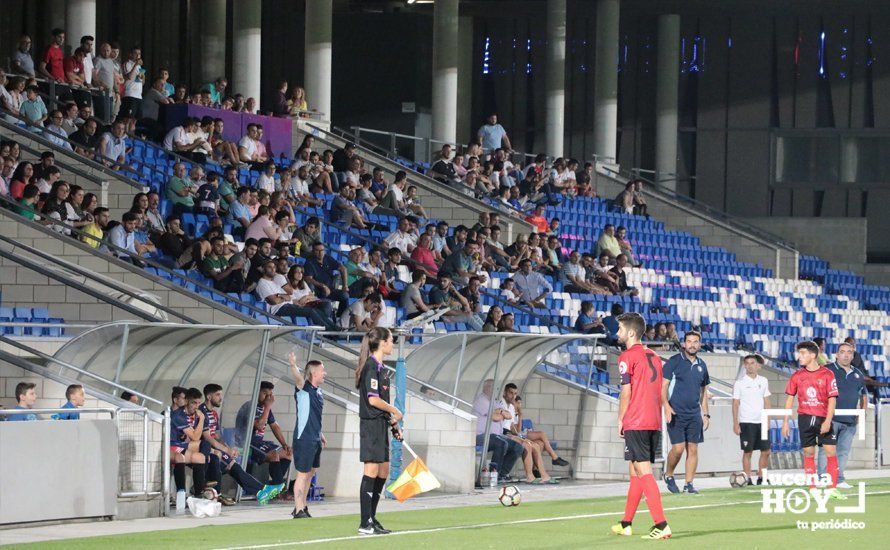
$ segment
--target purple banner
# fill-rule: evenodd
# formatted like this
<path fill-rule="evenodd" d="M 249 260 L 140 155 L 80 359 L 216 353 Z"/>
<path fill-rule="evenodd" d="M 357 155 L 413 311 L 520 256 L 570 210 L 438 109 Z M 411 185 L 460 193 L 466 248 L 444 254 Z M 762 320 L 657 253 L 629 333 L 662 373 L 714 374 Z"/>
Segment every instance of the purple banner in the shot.
<path fill-rule="evenodd" d="M 282 154 L 289 158 L 292 150 L 292 121 L 288 118 L 275 117 L 234 112 L 188 104 L 175 104 L 163 106 L 166 131 L 181 124 L 184 119 L 188 116 L 199 118 L 206 116 L 223 119 L 224 123 L 223 137 L 228 141 L 238 143 L 247 132 L 247 125 L 252 123 L 262 125 L 264 131 L 262 140 L 271 156 L 278 157 Z"/>

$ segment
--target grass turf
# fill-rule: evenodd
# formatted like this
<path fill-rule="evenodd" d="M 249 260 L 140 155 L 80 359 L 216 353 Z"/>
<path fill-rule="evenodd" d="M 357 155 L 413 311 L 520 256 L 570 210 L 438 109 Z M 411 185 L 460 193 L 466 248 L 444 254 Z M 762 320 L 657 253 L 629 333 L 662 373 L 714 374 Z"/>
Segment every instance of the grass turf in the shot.
<path fill-rule="evenodd" d="M 624 497 L 538 502 L 528 502 L 514 508 L 503 508 L 492 496 L 493 505 L 400 512 L 381 514 L 380 519 L 388 528 L 398 531 L 441 529 L 437 531 L 322 542 L 331 548 L 412 548 L 427 546 L 438 548 L 502 548 L 506 546 L 545 548 L 587 548 L 599 544 L 611 544 L 632 547 L 654 543 L 638 538 L 652 525 L 644 502 L 635 519 L 635 537 L 615 537 L 609 533 L 609 527 L 620 519 L 624 504 Z M 873 544 L 877 535 L 890 529 L 890 494 L 867 495 L 865 514 L 762 514 L 758 488 L 705 490 L 698 496 L 663 494 L 663 502 L 674 536 L 664 543 L 685 548 L 774 548 L 787 543 L 822 548 L 853 544 Z M 357 514 L 302 520 L 287 520 L 140 533 L 117 536 L 84 538 L 38 544 L 42 548 L 156 548 L 175 547 L 196 549 L 278 544 L 356 536 Z M 797 528 L 796 521 L 823 521 L 835 518 L 866 522 L 864 530 L 831 530 L 811 532 Z M 867 481 L 867 492 L 890 491 L 890 479 Z"/>

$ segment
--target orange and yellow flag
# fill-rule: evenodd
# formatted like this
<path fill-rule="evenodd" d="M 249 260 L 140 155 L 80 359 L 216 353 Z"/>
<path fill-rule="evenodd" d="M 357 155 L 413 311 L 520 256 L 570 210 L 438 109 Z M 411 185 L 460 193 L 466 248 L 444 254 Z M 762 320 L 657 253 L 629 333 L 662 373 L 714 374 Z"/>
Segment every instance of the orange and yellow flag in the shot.
<path fill-rule="evenodd" d="M 395 496 L 398 501 L 402 502 L 416 495 L 439 488 L 441 484 L 429 470 L 423 461 L 415 455 L 414 460 L 405 468 L 401 474 L 387 489 L 391 493 Z"/>

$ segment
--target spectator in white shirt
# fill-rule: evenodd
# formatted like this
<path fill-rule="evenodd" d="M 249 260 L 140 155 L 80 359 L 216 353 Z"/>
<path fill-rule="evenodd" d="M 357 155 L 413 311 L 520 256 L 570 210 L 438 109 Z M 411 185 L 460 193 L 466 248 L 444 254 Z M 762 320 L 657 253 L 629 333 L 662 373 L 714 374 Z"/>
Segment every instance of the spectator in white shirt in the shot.
<path fill-rule="evenodd" d="M 276 167 L 275 162 L 270 161 L 265 164 L 262 172 L 257 179 L 255 186 L 256 188 L 264 190 L 271 194 L 275 192 L 277 187 L 275 179 Z"/>
<path fill-rule="evenodd" d="M 312 325 L 333 328 L 329 319 L 326 320 L 319 310 L 297 305 L 297 301 L 293 296 L 288 282 L 284 275 L 276 273 L 276 260 L 268 259 L 260 268 L 263 274 L 257 283 L 255 291 L 258 297 L 266 303 L 269 313 L 281 317 L 288 317 L 292 319 L 299 317 L 306 318 Z"/>
<path fill-rule="evenodd" d="M 146 71 L 143 67 L 143 61 L 141 57 L 141 48 L 135 47 L 130 50 L 128 59 L 123 65 L 122 72 L 125 79 L 124 88 L 124 96 L 121 103 L 120 114 L 128 117 L 141 118 L 141 109 L 143 90 L 143 85 L 145 78 Z"/>
<path fill-rule="evenodd" d="M 117 120 L 113 125 L 110 132 L 105 132 L 100 139 L 99 153 L 106 158 L 105 164 L 117 163 L 121 165 L 126 165 L 127 161 L 127 143 L 125 135 L 126 128 L 125 123 L 121 120 Z"/>
<path fill-rule="evenodd" d="M 238 142 L 238 149 L 239 159 L 243 162 L 248 164 L 255 169 L 261 170 L 268 159 L 265 155 L 260 154 L 257 142 L 258 136 L 257 124 L 252 123 L 247 125 L 247 134 Z"/>
<path fill-rule="evenodd" d="M 368 286 L 363 297 L 352 304 L 343 314 L 340 321 L 342 327 L 357 331 L 366 332 L 371 329 L 381 325 L 385 318 L 385 307 L 381 295 L 374 290 L 372 286 Z"/>
<path fill-rule="evenodd" d="M 206 160 L 206 154 L 200 150 L 206 141 L 200 138 L 195 138 L 199 128 L 199 120 L 196 118 L 189 117 L 184 120 L 182 125 L 172 128 L 165 137 L 162 144 L 165 149 L 175 152 L 180 155 L 203 164 Z"/>
<path fill-rule="evenodd" d="M 398 248 L 404 256 L 409 256 L 416 246 L 417 241 L 415 236 L 410 233 L 410 221 L 408 217 L 404 217 L 399 220 L 397 229 L 384 239 L 384 245 L 386 249 L 394 248 Z"/>
<path fill-rule="evenodd" d="M 530 306 L 536 308 L 546 308 L 545 299 L 552 291 L 552 286 L 542 274 L 532 271 L 531 261 L 527 259 L 520 262 L 520 271 L 514 275 L 514 277 L 520 300 Z"/>

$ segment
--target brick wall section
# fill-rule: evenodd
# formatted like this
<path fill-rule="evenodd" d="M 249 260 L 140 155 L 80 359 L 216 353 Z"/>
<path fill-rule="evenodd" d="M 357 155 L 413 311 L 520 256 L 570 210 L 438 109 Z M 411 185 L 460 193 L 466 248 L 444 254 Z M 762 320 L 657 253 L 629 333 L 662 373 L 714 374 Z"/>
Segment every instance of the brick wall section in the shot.
<path fill-rule="evenodd" d="M 647 192 L 648 211 L 651 216 L 665 223 L 666 227 L 673 230 L 682 230 L 700 238 L 703 245 L 722 247 L 736 254 L 738 260 L 761 265 L 773 270 L 773 274 L 788 279 L 798 278 L 797 258 L 794 252 L 781 249 L 778 259 L 775 248 L 754 237 L 745 237 L 727 228 L 722 222 L 697 215 L 691 206 L 687 207 L 662 199 L 656 194 Z M 615 197 L 624 189 L 624 184 L 610 177 L 598 173 L 596 183 L 600 197 L 610 199 Z"/>

